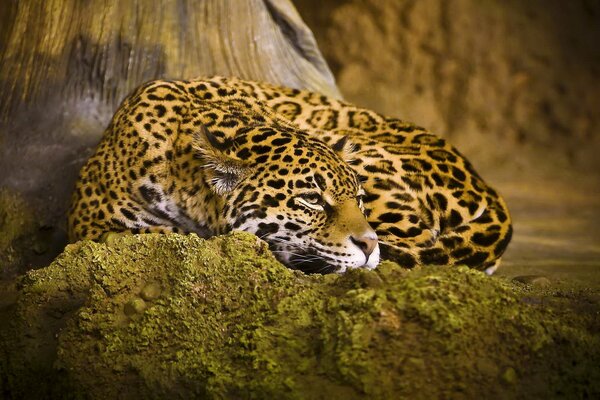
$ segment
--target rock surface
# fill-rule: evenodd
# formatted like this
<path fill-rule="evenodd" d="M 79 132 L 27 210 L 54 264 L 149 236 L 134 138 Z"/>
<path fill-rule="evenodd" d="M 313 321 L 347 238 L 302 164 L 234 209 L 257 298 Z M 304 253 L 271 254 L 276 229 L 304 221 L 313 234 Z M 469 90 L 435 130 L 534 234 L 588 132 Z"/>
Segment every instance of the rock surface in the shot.
<path fill-rule="evenodd" d="M 28 273 L 14 290 L 15 304 L 0 308 L 0 319 L 11 322 L 1 326 L 0 392 L 13 398 L 293 398 L 468 398 L 554 397 L 566 394 L 576 398 L 600 396 L 600 338 L 594 312 L 553 292 L 541 293 L 464 268 L 423 268 L 409 272 L 387 262 L 374 271 L 354 271 L 345 275 L 308 276 L 286 268 L 273 259 L 265 244 L 250 234 L 236 233 L 206 241 L 194 235 L 122 235 L 102 244 L 85 241 L 69 246 L 49 267 Z M 588 300 L 598 307 L 599 297 L 587 296 Z"/>

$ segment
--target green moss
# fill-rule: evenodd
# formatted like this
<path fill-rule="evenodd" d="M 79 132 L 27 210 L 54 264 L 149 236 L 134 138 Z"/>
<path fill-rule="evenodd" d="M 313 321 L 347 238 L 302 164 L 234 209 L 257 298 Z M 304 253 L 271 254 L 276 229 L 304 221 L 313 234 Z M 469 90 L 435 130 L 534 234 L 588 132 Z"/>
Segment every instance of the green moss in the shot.
<path fill-rule="evenodd" d="M 209 398 L 446 398 L 554 396 L 567 393 L 575 398 L 600 394 L 600 341 L 594 319 L 598 303 L 590 294 L 591 308 L 582 313 L 566 313 L 558 293 L 538 292 L 464 268 L 422 268 L 408 272 L 386 261 L 375 271 L 352 271 L 344 275 L 308 276 L 285 268 L 272 257 L 265 244 L 249 234 L 236 233 L 206 241 L 195 236 L 165 235 L 116 236 L 103 244 L 84 242 L 69 246 L 48 268 L 30 272 L 22 280 L 18 302 L 11 315 L 12 325 L 4 331 L 7 356 L 0 381 L 6 384 L 4 391 L 18 397 L 43 394 L 55 397 L 134 398 L 204 397 Z"/>

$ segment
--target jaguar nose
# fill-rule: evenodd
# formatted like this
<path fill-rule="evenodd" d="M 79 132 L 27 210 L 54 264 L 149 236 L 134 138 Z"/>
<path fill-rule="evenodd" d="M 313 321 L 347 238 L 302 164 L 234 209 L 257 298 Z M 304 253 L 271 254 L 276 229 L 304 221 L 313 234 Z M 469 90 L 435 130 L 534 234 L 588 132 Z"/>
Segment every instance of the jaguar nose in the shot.
<path fill-rule="evenodd" d="M 362 250 L 365 255 L 367 260 L 376 247 L 378 242 L 377 235 L 373 232 L 358 236 L 359 237 L 354 236 L 350 236 L 350 240 L 360 249 Z"/>

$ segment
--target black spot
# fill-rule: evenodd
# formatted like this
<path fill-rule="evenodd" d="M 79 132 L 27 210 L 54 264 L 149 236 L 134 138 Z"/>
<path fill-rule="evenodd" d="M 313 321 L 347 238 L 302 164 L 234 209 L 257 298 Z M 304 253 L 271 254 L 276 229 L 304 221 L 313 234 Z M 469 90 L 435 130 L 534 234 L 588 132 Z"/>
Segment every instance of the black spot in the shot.
<path fill-rule="evenodd" d="M 255 164 L 262 164 L 266 162 L 269 158 L 269 156 L 267 155 L 261 155 L 255 159 Z"/>
<path fill-rule="evenodd" d="M 157 111 L 157 115 L 159 118 L 162 117 L 166 112 L 166 108 L 162 105 L 157 105 L 153 108 Z"/>
<path fill-rule="evenodd" d="M 406 163 L 402 165 L 403 170 L 407 172 L 419 172 L 419 171 L 418 167 L 412 164 Z M 370 172 L 378 172 L 371 166 L 365 166 L 365 169 Z"/>
<path fill-rule="evenodd" d="M 464 264 L 471 267 L 483 264 L 484 261 L 488 258 L 489 254 L 490 253 L 484 252 L 476 252 L 476 253 L 466 258 L 459 260 L 459 264 Z"/>
<path fill-rule="evenodd" d="M 263 154 L 267 153 L 271 150 L 271 146 L 267 146 L 255 145 L 250 149 L 255 153 L 258 154 Z"/>
<path fill-rule="evenodd" d="M 501 210 L 497 210 L 497 216 L 499 221 L 501 222 L 505 222 L 507 219 L 507 215 Z"/>
<path fill-rule="evenodd" d="M 444 181 L 443 180 L 438 173 L 433 173 L 431 176 L 437 186 L 442 186 L 444 185 Z"/>
<path fill-rule="evenodd" d="M 407 184 L 410 188 L 416 191 L 421 191 L 422 189 L 422 187 L 421 182 L 411 179 L 408 177 L 407 176 L 403 176 L 402 179 L 403 182 Z"/>
<path fill-rule="evenodd" d="M 381 161 L 379 161 L 377 165 L 366 165 L 364 166 L 364 170 L 371 173 L 377 173 L 390 174 L 395 173 L 397 172 L 395 168 L 393 166 L 391 162 Z"/>
<path fill-rule="evenodd" d="M 369 203 L 374 201 L 380 198 L 380 195 L 375 193 L 368 193 L 364 196 L 363 200 L 365 203 Z"/>
<path fill-rule="evenodd" d="M 391 201 L 389 201 L 385 203 L 385 207 L 389 209 L 397 209 L 403 206 L 403 205 L 397 202 Z"/>
<path fill-rule="evenodd" d="M 325 190 L 327 187 L 326 181 L 321 174 L 317 173 L 315 173 L 314 176 L 315 182 L 319 187 L 321 190 Z"/>
<path fill-rule="evenodd" d="M 478 232 L 473 235 L 472 239 L 473 243 L 474 243 L 481 246 L 490 246 L 496 242 L 499 238 L 501 233 L 497 232 L 491 232 L 493 233 L 487 235 L 479 232 Z"/>
<path fill-rule="evenodd" d="M 447 200 L 443 195 L 439 193 L 435 193 L 434 196 L 433 196 L 437 204 L 438 209 L 444 211 L 447 209 L 448 204 Z"/>
<path fill-rule="evenodd" d="M 445 247 L 449 249 L 453 249 L 464 242 L 464 240 L 460 237 L 456 236 L 453 236 L 449 237 L 440 237 L 440 241 Z"/>
<path fill-rule="evenodd" d="M 424 160 L 419 160 L 419 162 L 421 165 L 422 169 L 426 171 L 430 171 L 432 168 L 432 164 Z"/>
<path fill-rule="evenodd" d="M 475 214 L 476 212 L 479 208 L 479 204 L 475 202 L 472 202 L 468 204 L 468 209 L 471 214 Z"/>
<path fill-rule="evenodd" d="M 433 213 L 430 209 L 426 208 L 421 202 L 421 219 L 425 221 L 429 226 L 433 226 L 434 222 L 434 218 Z"/>
<path fill-rule="evenodd" d="M 422 231 L 421 229 L 414 227 L 412 227 L 407 230 L 402 230 L 397 227 L 391 227 L 387 229 L 387 230 L 396 237 L 405 238 L 418 236 Z"/>
<path fill-rule="evenodd" d="M 263 197 L 262 202 L 262 204 L 267 207 L 276 207 L 279 205 L 279 201 L 270 195 L 268 194 L 267 194 Z"/>
<path fill-rule="evenodd" d="M 297 231 L 301 229 L 302 228 L 298 225 L 292 222 L 288 222 L 283 226 L 287 229 L 293 231 Z"/>
<path fill-rule="evenodd" d="M 467 247 L 463 247 L 456 250 L 452 251 L 451 256 L 457 259 L 463 258 L 471 254 L 472 254 L 473 250 L 472 249 Z"/>
<path fill-rule="evenodd" d="M 454 178 L 462 182 L 463 181 L 467 178 L 466 177 L 465 173 L 458 168 L 454 167 L 452 167 L 452 174 Z"/>
<path fill-rule="evenodd" d="M 413 139 L 413 143 L 425 144 L 433 146 L 439 146 L 443 145 L 443 141 L 442 139 L 430 134 L 422 133 L 424 134 L 420 134 L 416 135 Z"/>
<path fill-rule="evenodd" d="M 162 141 L 166 141 L 166 138 L 162 135 L 158 134 L 160 133 L 153 132 L 152 134 L 157 140 Z"/>
<path fill-rule="evenodd" d="M 474 224 L 486 224 L 490 223 L 494 221 L 489 212 L 486 210 L 480 217 L 473 221 Z"/>
<path fill-rule="evenodd" d="M 437 161 L 455 163 L 457 160 L 456 156 L 447 151 L 439 149 L 437 150 L 428 151 L 427 154 L 432 158 Z M 446 167 L 444 172 L 447 172 L 448 167 Z M 440 169 L 442 169 L 441 167 L 440 165 Z"/>
<path fill-rule="evenodd" d="M 256 234 L 258 237 L 262 238 L 269 234 L 271 234 L 276 233 L 279 229 L 279 225 L 276 223 L 264 223 L 262 222 L 258 224 L 258 228 Z"/>
<path fill-rule="evenodd" d="M 251 140 L 252 140 L 253 143 L 259 143 L 265 141 L 267 138 L 276 134 L 276 132 L 272 130 L 267 130 L 265 131 L 264 131 L 260 134 L 253 136 Z"/>
<path fill-rule="evenodd" d="M 416 259 L 411 255 L 406 253 L 401 253 L 392 258 L 394 262 L 396 262 L 401 266 L 409 269 L 415 267 L 417 263 Z"/>
<path fill-rule="evenodd" d="M 277 138 L 272 141 L 272 144 L 275 146 L 281 146 L 287 144 L 291 142 L 291 139 L 289 138 Z"/>
<path fill-rule="evenodd" d="M 237 152 L 237 157 L 243 160 L 245 160 L 249 158 L 251 154 L 251 152 L 246 148 L 244 148 Z"/>
<path fill-rule="evenodd" d="M 285 182 L 283 179 L 280 179 L 276 180 L 269 180 L 267 181 L 267 185 L 276 189 L 280 189 L 284 187 L 285 186 Z"/>
<path fill-rule="evenodd" d="M 333 150 L 337 152 L 341 152 L 344 148 L 348 140 L 348 136 L 344 136 L 331 146 Z"/>
<path fill-rule="evenodd" d="M 460 189 L 464 188 L 464 184 L 459 181 L 453 178 L 450 178 L 448 179 L 447 188 L 452 190 L 455 189 Z"/>
<path fill-rule="evenodd" d="M 145 201 L 149 203 L 156 202 L 161 200 L 161 196 L 159 192 L 155 189 L 153 187 L 145 186 L 147 185 L 143 185 L 139 187 L 139 189 L 140 193 Z"/>
<path fill-rule="evenodd" d="M 382 222 L 389 223 L 395 223 L 399 222 L 403 220 L 403 215 L 398 213 L 388 212 L 380 215 L 378 219 Z"/>
<path fill-rule="evenodd" d="M 420 252 L 421 263 L 425 264 L 442 265 L 448 264 L 450 258 L 445 254 L 443 250 L 438 248 L 434 248 L 432 249 L 426 249 Z"/>
<path fill-rule="evenodd" d="M 224 120 L 217 125 L 220 127 L 226 127 L 231 128 L 235 127 L 239 124 L 237 120 L 233 119 L 227 119 L 229 120 Z"/>
<path fill-rule="evenodd" d="M 447 225 L 451 228 L 458 226 L 462 224 L 463 220 L 459 212 L 453 209 L 450 213 L 450 216 L 449 216 Z"/>
<path fill-rule="evenodd" d="M 494 255 L 498 257 L 504 252 L 509 243 L 511 239 L 513 230 L 511 226 L 510 225 L 506 235 L 496 246 L 494 250 Z"/>
<path fill-rule="evenodd" d="M 137 219 L 135 215 L 130 211 L 128 209 L 122 208 L 120 210 L 123 215 L 128 219 L 133 221 L 137 221 Z"/>

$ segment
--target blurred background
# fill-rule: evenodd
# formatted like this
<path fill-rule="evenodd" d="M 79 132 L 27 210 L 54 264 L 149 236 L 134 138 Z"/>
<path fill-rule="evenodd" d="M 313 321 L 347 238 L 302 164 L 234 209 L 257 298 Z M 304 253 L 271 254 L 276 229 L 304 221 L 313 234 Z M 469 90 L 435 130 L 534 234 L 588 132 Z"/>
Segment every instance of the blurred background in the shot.
<path fill-rule="evenodd" d="M 325 58 L 335 74 L 339 88 L 348 100 L 384 113 L 414 121 L 449 138 L 482 168 L 490 169 L 511 167 L 511 172 L 548 168 L 598 171 L 600 143 L 600 2 L 579 0 L 565 2 L 560 0 L 504 1 L 482 0 L 341 0 L 335 1 L 295 0 L 298 10 L 314 33 Z"/>

